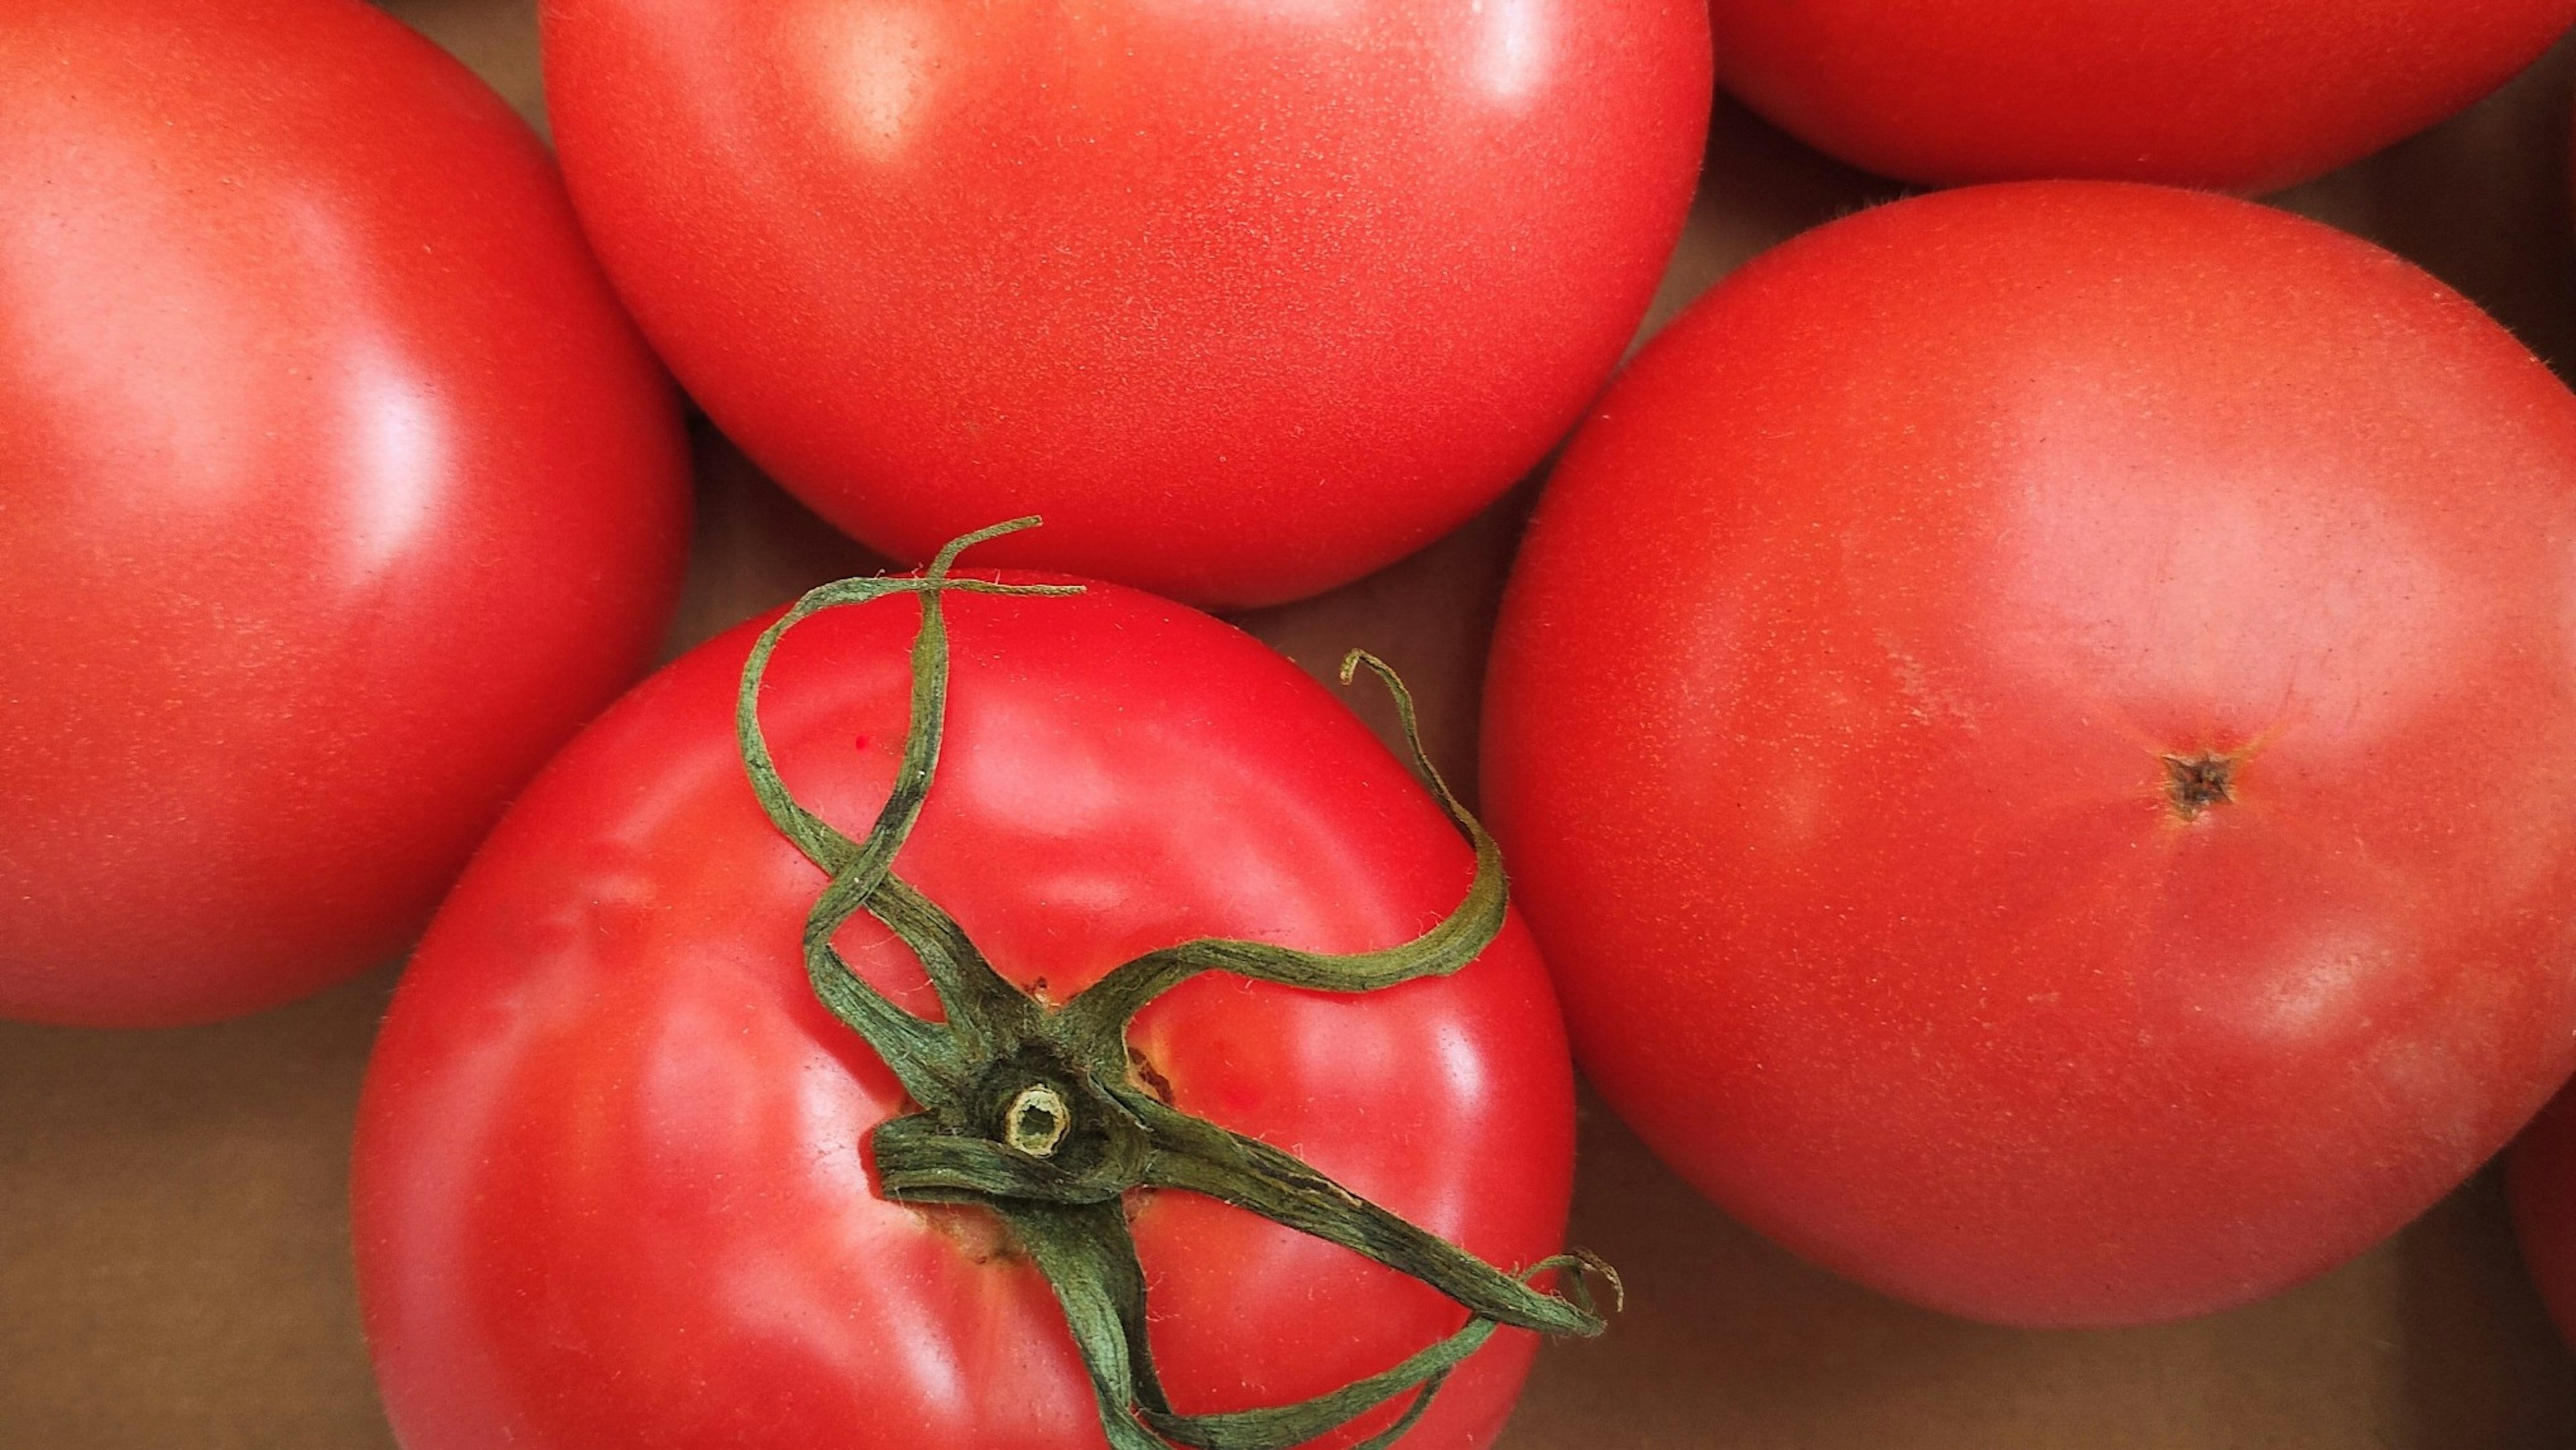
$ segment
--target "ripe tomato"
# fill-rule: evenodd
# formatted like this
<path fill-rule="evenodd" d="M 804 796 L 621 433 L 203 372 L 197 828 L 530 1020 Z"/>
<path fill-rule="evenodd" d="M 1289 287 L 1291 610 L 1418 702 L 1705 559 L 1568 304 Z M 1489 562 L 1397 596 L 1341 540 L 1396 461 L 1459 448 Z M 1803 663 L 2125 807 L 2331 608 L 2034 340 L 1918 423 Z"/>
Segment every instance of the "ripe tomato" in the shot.
<path fill-rule="evenodd" d="M 1679 231 L 1701 154 L 1711 84 L 1706 17 L 1699 0 L 1356 0 L 1328 5 L 1172 4 L 1151 0 L 947 6 L 900 0 L 547 0 L 542 9 L 550 112 L 576 201 L 618 287 L 692 394 L 753 458 L 838 526 L 887 554 L 918 561 L 948 538 L 1001 517 L 1041 512 L 1046 529 L 993 546 L 992 557 L 1120 580 L 1205 604 L 1246 605 L 1310 594 L 1395 559 L 1460 523 L 1538 461 L 1595 393 L 1636 326 Z"/>
<path fill-rule="evenodd" d="M 1792 1248 L 1888 1292 L 1974 1317 L 2045 1326 L 2159 1320 L 2249 1300 L 2329 1267 L 2403 1224 L 2502 1144 L 2576 1062 L 2576 399 L 2504 331 L 2412 265 L 2322 226 L 2219 196 L 2116 184 L 2040 183 L 1939 193 L 1842 220 L 1757 259 L 1651 345 L 1577 438 L 1541 503 L 1500 622 L 1487 701 L 1485 788 L 1587 1069 L 1609 1102 L 1701 1190 Z"/>
<path fill-rule="evenodd" d="M 367 1323 L 390 1416 L 410 1450 L 617 1446 L 1084 1447 L 1102 1443 L 1090 1390 L 1049 1287 L 981 1209 L 906 1207 L 879 1194 L 876 1126 L 910 1108 L 889 1066 L 818 1002 L 800 961 L 800 932 L 827 879 L 761 813 L 736 750 L 734 701 L 753 626 L 694 651 L 637 690 L 550 766 L 504 820 L 433 925 L 395 1000 L 365 1087 L 356 1159 L 355 1236 Z M 955 662 L 943 753 L 900 867 L 1015 984 L 1059 1004 L 1142 952 L 1211 933 L 1345 952 L 1405 942 L 1453 908 L 1472 874 L 1468 851 L 1400 765 L 1316 685 L 1250 638 L 1185 608 L 1111 586 L 1072 598 L 948 596 Z M 1365 1196 L 1507 1269 L 1533 1264 L 1561 1241 L 1572 1155 L 1571 1069 L 1546 974 L 1517 918 L 1460 974 L 1347 997 L 1211 976 L 1147 1006 L 1128 1036 L 1139 1074 L 1178 1106 L 1295 1153 Z M 1357 1255 L 1192 1193 L 1162 1190 L 1130 1201 L 1164 1383 L 1187 1412 L 1286 1402 L 1386 1368 L 1465 1322 L 1458 1305 Z M 761 714 L 782 774 L 807 805 L 856 834 L 887 798 L 906 730 L 915 606 L 895 600 L 815 616 L 788 635 L 768 669 Z M 1407 1446 L 1482 1446 L 1497 1432 L 1531 1357 L 1530 1338 L 1507 1330 L 1458 1369 Z M 837 936 L 859 976 L 908 1009 L 938 1014 L 919 960 L 865 918 Z"/>
<path fill-rule="evenodd" d="M 513 789 L 644 664 L 675 596 L 686 522 L 686 456 L 669 387 L 600 279 L 543 149 L 496 97 L 422 39 L 353 0 L 12 0 L 0 33 L 0 1016 L 113 1026 L 203 1021 L 287 1001 L 391 956 L 420 924 Z"/>
<path fill-rule="evenodd" d="M 2516 1142 L 2509 1159 L 2509 1186 L 2513 1215 L 2524 1261 L 2564 1340 L 2576 1347 L 2576 1093 L 2563 1093 L 2540 1114 Z"/>
<path fill-rule="evenodd" d="M 1890 6 L 1882 0 L 1712 0 L 1712 18 L 1722 79 L 1747 104 L 1817 146 L 1858 165 L 1907 180 L 1938 183 L 2066 176 L 2120 178 L 2252 191 L 2288 186 L 2362 157 L 2466 107 L 2539 56 L 2576 18 L 2576 0 L 2188 0 L 2158 4 L 2070 0 L 1963 0 Z"/>

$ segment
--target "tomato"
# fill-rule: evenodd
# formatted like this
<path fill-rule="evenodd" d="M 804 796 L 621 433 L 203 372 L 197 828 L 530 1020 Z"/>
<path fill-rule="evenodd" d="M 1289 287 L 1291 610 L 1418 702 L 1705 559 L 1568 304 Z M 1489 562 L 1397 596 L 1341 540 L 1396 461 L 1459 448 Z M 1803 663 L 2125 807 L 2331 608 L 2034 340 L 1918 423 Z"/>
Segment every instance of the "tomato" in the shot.
<path fill-rule="evenodd" d="M 479 81 L 398 24 L 351 0 L 13 0 L 0 30 L 0 1015 L 58 1023 L 137 1025 L 209 1020 L 290 1000 L 392 956 L 419 926 L 513 789 L 645 665 L 676 594 L 687 511 L 685 447 L 669 385 L 615 305 L 538 142 Z"/>
<path fill-rule="evenodd" d="M 800 932 L 827 879 L 761 812 L 737 751 L 733 702 L 755 625 L 697 649 L 642 686 L 572 745 L 511 810 L 433 924 L 396 997 L 366 1081 L 355 1164 L 355 1239 L 367 1327 L 392 1422 L 408 1447 L 1096 1447 L 1103 1434 L 1065 1319 L 1028 1257 L 983 1208 L 902 1204 L 882 1195 L 879 1125 L 911 1109 L 889 1065 L 819 1003 L 800 963 Z M 1060 1005 L 1142 952 L 1212 933 L 1338 952 L 1404 943 L 1458 904 L 1475 868 L 1449 822 L 1355 718 L 1252 638 L 1183 607 L 1111 586 L 1068 598 L 948 595 L 955 665 L 937 774 L 898 864 L 1014 985 Z M 1508 1270 L 1531 1266 L 1561 1241 L 1573 1149 L 1570 1063 L 1544 967 L 1515 917 L 1462 973 L 1344 997 L 1220 976 L 1194 979 L 1146 1007 L 1127 1035 L 1136 1073 L 1177 1107 L 1296 1154 L 1368 1198 Z M 1389 1366 L 1462 1326 L 1465 1312 L 1421 1283 L 1212 1199 L 1167 1189 L 1130 1196 L 1128 1216 L 1150 1290 L 1151 1342 L 1173 1402 L 1185 1411 L 1243 1408 L 1311 1396 Z M 800 623 L 769 663 L 760 712 L 780 772 L 805 804 L 856 834 L 888 798 L 907 727 L 916 606 L 883 600 Z M 1406 1445 L 1482 1446 L 1496 1433 L 1531 1358 L 1530 1337 L 1506 1329 L 1456 1371 Z M 919 960 L 865 918 L 837 934 L 853 973 L 910 1010 L 939 1013 Z"/>
<path fill-rule="evenodd" d="M 2175 1318 L 2252 1299 L 2319 1272 L 2388 1234 L 2494 1153 L 2576 1062 L 2576 399 L 2502 329 L 2412 265 L 2319 225 L 2225 197 L 2111 183 L 2033 183 L 1938 193 L 1838 221 L 1755 260 L 1652 343 L 1577 437 L 1541 501 L 1499 623 L 1485 710 L 1487 802 L 1565 999 L 1579 1064 L 1647 1142 L 1720 1205 L 1803 1255 L 1893 1294 L 1970 1317 L 2038 1326 Z"/>
<path fill-rule="evenodd" d="M 1678 234 L 1700 159 L 1711 86 L 1706 16 L 1698 0 L 1356 0 L 1328 5 L 1172 4 L 1157 0 L 950 6 L 876 0 L 548 0 L 542 10 L 549 109 L 576 201 L 619 289 L 690 392 L 756 461 L 832 522 L 887 555 L 918 561 L 946 539 L 999 518 L 1043 513 L 1047 528 L 993 546 L 995 560 L 1069 569 L 1212 605 L 1271 603 L 1341 583 L 1431 541 L 1499 495 L 1570 428 L 1630 339 Z"/>
<path fill-rule="evenodd" d="M 2576 1093 L 2563 1093 L 2540 1114 L 2516 1142 L 2509 1159 L 2508 1183 L 2514 1220 L 2524 1260 L 2563 1339 L 2576 1346 Z"/>
<path fill-rule="evenodd" d="M 1892 6 L 1875 0 L 1712 0 L 1721 79 L 1751 107 L 1815 145 L 1862 167 L 1913 181 L 1943 183 L 2065 176 L 2119 178 L 2251 191 L 2288 186 L 2362 157 L 2466 107 L 2538 57 L 2576 18 L 2575 0 L 2191 0 L 2155 5 L 2084 0 L 1950 0 Z"/>

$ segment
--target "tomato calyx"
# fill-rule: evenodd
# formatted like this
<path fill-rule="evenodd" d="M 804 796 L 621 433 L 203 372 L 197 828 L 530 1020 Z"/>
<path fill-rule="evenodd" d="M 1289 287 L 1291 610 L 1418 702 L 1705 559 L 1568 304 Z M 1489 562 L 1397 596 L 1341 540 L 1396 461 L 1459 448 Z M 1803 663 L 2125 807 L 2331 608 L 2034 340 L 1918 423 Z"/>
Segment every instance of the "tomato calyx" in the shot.
<path fill-rule="evenodd" d="M 1196 939 L 1123 963 L 1060 1006 L 1040 1001 L 999 974 L 947 912 L 893 873 L 893 861 L 920 814 L 942 743 L 949 660 L 942 598 L 948 591 L 1042 596 L 1081 593 L 1080 586 L 1019 585 L 952 576 L 964 548 L 1038 523 L 1030 517 L 955 539 L 917 577 L 844 580 L 809 591 L 760 637 L 747 660 L 737 703 L 737 732 L 749 781 L 771 821 L 831 878 L 803 928 L 803 956 L 816 997 L 885 1059 L 919 1110 L 882 1122 L 868 1137 L 880 1192 L 894 1201 L 988 1207 L 1051 1283 L 1085 1364 L 1112 1450 L 1289 1450 L 1410 1393 L 1414 1397 L 1393 1424 L 1357 1449 L 1390 1447 L 1419 1420 L 1449 1373 L 1502 1325 L 1588 1338 L 1605 1328 L 1584 1275 L 1598 1272 L 1617 1294 L 1618 1277 L 1596 1257 L 1576 1251 L 1509 1274 L 1370 1202 L 1286 1152 L 1182 1111 L 1125 1036 L 1134 1015 L 1165 992 L 1210 970 L 1320 991 L 1360 993 L 1457 971 L 1476 959 L 1504 924 L 1507 894 L 1498 847 L 1443 783 L 1423 752 L 1410 695 L 1385 663 L 1356 650 L 1343 663 L 1344 684 L 1367 667 L 1394 696 L 1415 770 L 1476 854 L 1475 876 L 1463 903 L 1412 942 L 1370 952 L 1322 955 L 1255 941 Z M 1466 1326 L 1386 1371 L 1294 1405 L 1195 1416 L 1175 1412 L 1158 1379 L 1147 1337 L 1145 1283 L 1126 1215 L 1127 1195 L 1160 1188 L 1196 1191 L 1353 1250 L 1439 1289 L 1471 1312 Z M 812 613 L 908 593 L 921 601 L 906 740 L 894 785 L 866 837 L 855 841 L 797 802 L 778 772 L 756 717 L 761 679 L 781 638 Z M 937 1023 L 901 1010 L 852 971 L 831 942 L 843 925 L 865 911 L 913 950 L 945 1012 Z M 1553 1272 L 1562 1290 L 1539 1290 L 1531 1281 Z"/>

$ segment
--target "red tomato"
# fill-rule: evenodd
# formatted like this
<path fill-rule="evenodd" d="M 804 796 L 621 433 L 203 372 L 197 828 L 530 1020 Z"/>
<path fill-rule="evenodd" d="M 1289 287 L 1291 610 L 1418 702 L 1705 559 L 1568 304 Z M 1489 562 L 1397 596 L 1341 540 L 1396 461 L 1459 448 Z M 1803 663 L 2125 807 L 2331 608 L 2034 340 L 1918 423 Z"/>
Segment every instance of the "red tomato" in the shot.
<path fill-rule="evenodd" d="M 1936 183 L 2069 176 L 2120 178 L 2253 191 L 2288 186 L 2362 157 L 2466 107 L 2538 57 L 2576 18 L 2576 0 L 2175 0 L 1947 0 L 1893 4 L 1882 0 L 1712 0 L 1712 19 L 1722 80 L 1752 107 L 1813 144 L 1859 166 L 1909 180 Z"/>
<path fill-rule="evenodd" d="M 2504 331 L 2415 267 L 2320 225 L 2219 196 L 2113 184 L 2055 182 L 1940 193 L 1845 219 L 1769 253 L 1703 300 L 1643 355 L 1573 444 L 1541 505 L 1504 607 L 1487 700 L 1486 789 L 1589 1074 L 1654 1147 L 1720 1204 L 1797 1251 L 1891 1293 L 1973 1317 L 2044 1326 L 2162 1320 L 2250 1300 L 2323 1270 L 2394 1230 L 2502 1145 L 2576 1061 L 2576 399 Z"/>
<path fill-rule="evenodd" d="M 2576 1347 L 2576 1093 L 2562 1093 L 2538 1117 L 2515 1144 L 2509 1160 L 2509 1187 L 2514 1219 L 2525 1263 L 2563 1338 Z"/>
<path fill-rule="evenodd" d="M 355 1237 L 367 1323 L 391 1419 L 410 1450 L 534 1447 L 1084 1447 L 1103 1443 L 1090 1392 L 1051 1291 L 980 1210 L 908 1208 L 877 1195 L 862 1139 L 906 1105 L 885 1064 L 815 1000 L 800 959 L 800 930 L 826 879 L 760 812 L 735 749 L 733 696 L 752 635 L 748 625 L 691 654 L 640 688 L 571 747 L 514 807 L 436 920 L 397 996 L 368 1077 L 356 1154 Z M 1472 873 L 1468 850 L 1399 763 L 1317 686 L 1251 638 L 1187 609 L 1111 586 L 1072 599 L 949 596 L 956 661 L 944 753 L 900 867 L 1015 982 L 1059 1003 L 1142 951 L 1213 933 L 1339 952 L 1404 942 L 1456 905 Z M 1570 1066 L 1546 974 L 1517 919 L 1462 973 L 1351 998 L 1203 977 L 1148 1006 L 1128 1039 L 1182 1108 L 1296 1153 L 1365 1196 L 1506 1268 L 1532 1264 L 1561 1242 L 1573 1147 Z M 1465 1322 L 1455 1303 L 1347 1251 L 1185 1192 L 1131 1200 L 1164 1380 L 1181 1410 L 1242 1408 L 1305 1397 L 1390 1366 Z M 906 727 L 915 606 L 897 600 L 815 616 L 788 636 L 767 674 L 762 717 L 784 776 L 807 804 L 855 834 L 887 795 Z M 1531 1358 L 1529 1336 L 1505 1330 L 1452 1378 L 1407 1447 L 1481 1447 L 1496 1434 Z M 917 960 L 864 917 L 840 937 L 858 972 L 901 1005 L 936 1011 Z"/>
<path fill-rule="evenodd" d="M 991 547 L 990 557 L 1112 578 L 1203 603 L 1244 606 L 1312 593 L 1393 560 L 1459 524 L 1537 462 L 1594 394 L 1634 330 L 1680 228 L 1700 157 L 1711 83 L 1706 16 L 1697 0 L 1360 0 L 1299 4 L 1041 3 L 960 6 L 873 0 L 547 0 L 543 12 L 549 106 L 576 200 L 615 281 L 683 382 L 729 435 L 806 502 L 883 553 L 918 561 L 947 539 L 1000 518 L 1039 512 L 1049 526 Z"/>
<path fill-rule="evenodd" d="M 391 956 L 419 926 L 507 797 L 557 744 L 643 667 L 675 596 L 686 522 L 686 456 L 670 389 L 598 275 L 543 149 L 496 97 L 422 39 L 353 0 L 11 0 L 0 34 L 0 1016 L 110 1026 L 209 1020 L 287 1001 Z"/>

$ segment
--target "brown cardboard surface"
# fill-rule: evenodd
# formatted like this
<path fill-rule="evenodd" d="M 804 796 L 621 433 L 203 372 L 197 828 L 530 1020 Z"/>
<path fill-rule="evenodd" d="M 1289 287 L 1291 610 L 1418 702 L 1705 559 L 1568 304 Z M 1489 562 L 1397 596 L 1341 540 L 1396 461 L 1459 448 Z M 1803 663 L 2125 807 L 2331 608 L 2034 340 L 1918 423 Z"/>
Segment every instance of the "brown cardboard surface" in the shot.
<path fill-rule="evenodd" d="M 2518 1267 L 2493 1174 L 2481 1176 L 2395 1240 L 2323 1279 L 2264 1304 L 2188 1324 L 2107 1333 L 2033 1334 L 1970 1325 L 1887 1301 L 1805 1266 L 1733 1224 L 1686 1189 L 1594 1107 L 1586 1115 L 1574 1237 L 1626 1268 L 1631 1303 L 1607 1340 L 1545 1353 L 1505 1450 L 1744 1447 L 1748 1450 L 2237 1450 L 2528 1450 L 2576 1445 L 2576 1369 L 2552 1336 Z M 140 1035 L 0 1027 L 0 1449 L 357 1450 L 391 1444 L 373 1397 L 352 1299 L 342 1184 L 357 1085 L 391 968 L 310 1002 L 223 1027 Z M 2561 366 L 2576 358 L 2576 258 L 2565 197 L 2572 52 L 2564 47 L 2504 93 L 2436 131 L 2279 200 L 2400 249 L 2461 287 Z M 1322 598 L 1246 616 L 1245 624 L 1319 672 L 1355 642 L 1379 650 L 1416 683 L 1434 751 L 1453 772 L 1468 772 L 1482 645 L 1527 489 L 1462 532 L 1385 573 Z M 1834 166 L 1721 102 L 1700 202 L 1656 308 L 1656 322 L 1763 245 L 1897 188 Z M 820 580 L 870 565 L 702 428 L 699 546 L 674 650 Z M 528 0 L 395 0 L 390 4 L 534 113 L 539 89 Z"/>

